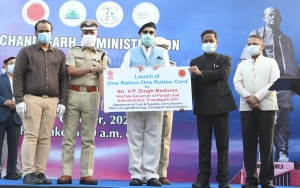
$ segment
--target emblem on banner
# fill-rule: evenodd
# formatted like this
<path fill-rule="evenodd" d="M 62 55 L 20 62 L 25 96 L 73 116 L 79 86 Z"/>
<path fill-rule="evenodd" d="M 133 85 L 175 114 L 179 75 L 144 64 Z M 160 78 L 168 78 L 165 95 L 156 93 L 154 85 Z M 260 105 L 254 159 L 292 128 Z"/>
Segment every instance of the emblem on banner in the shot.
<path fill-rule="evenodd" d="M 119 4 L 116 4 L 118 3 L 108 1 L 101 4 L 98 8 L 96 12 L 96 17 L 99 23 L 103 26 L 109 28 L 115 27 L 115 26 L 119 25 L 123 18 L 123 11 Z"/>
<path fill-rule="evenodd" d="M 160 16 L 160 14 L 158 8 L 154 5 L 150 3 L 146 2 L 144 2 L 139 4 L 133 9 L 132 16 L 133 20 L 138 27 L 140 27 L 146 23 L 150 22 L 154 22 L 156 24 L 158 23 Z"/>
<path fill-rule="evenodd" d="M 186 75 L 186 71 L 184 69 L 180 69 L 179 71 L 178 69 L 178 75 L 181 77 L 185 77 Z"/>
<path fill-rule="evenodd" d="M 110 70 L 108 70 L 107 73 L 108 73 L 108 77 L 106 77 L 110 80 L 113 80 L 114 78 L 113 73 L 114 75 L 114 71 Z"/>
<path fill-rule="evenodd" d="M 49 15 L 49 8 L 47 4 L 44 1 L 40 0 L 30 0 L 23 6 L 22 13 L 23 18 L 27 23 L 31 25 L 35 25 L 37 21 L 44 19 L 48 19 Z"/>
<path fill-rule="evenodd" d="M 80 2 L 71 0 L 73 1 L 68 1 L 64 3 L 61 7 L 59 11 L 59 16 L 61 21 L 66 25 L 71 27 L 80 25 L 81 22 L 85 20 L 86 16 L 86 9 L 84 5 Z"/>

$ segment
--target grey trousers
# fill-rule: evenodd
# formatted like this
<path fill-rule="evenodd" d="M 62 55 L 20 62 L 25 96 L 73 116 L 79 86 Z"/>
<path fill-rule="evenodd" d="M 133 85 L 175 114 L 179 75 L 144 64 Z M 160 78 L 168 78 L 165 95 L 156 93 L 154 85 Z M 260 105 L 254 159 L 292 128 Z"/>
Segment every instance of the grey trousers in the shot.
<path fill-rule="evenodd" d="M 159 162 L 161 145 L 160 146 L 161 138 L 163 112 L 157 111 L 150 111 L 145 112 L 126 112 L 127 120 L 127 135 L 128 139 L 129 159 L 129 171 L 131 175 L 131 179 L 136 178 L 141 180 L 145 179 L 148 180 L 152 178 L 159 178 L 157 171 Z"/>

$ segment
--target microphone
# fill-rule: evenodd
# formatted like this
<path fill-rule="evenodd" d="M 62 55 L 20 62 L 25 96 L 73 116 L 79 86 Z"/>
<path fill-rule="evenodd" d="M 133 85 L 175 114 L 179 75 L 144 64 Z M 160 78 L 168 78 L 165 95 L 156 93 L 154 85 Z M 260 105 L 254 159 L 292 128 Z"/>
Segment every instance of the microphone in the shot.
<path fill-rule="evenodd" d="M 158 55 L 157 59 L 163 60 L 163 58 L 159 56 Z"/>

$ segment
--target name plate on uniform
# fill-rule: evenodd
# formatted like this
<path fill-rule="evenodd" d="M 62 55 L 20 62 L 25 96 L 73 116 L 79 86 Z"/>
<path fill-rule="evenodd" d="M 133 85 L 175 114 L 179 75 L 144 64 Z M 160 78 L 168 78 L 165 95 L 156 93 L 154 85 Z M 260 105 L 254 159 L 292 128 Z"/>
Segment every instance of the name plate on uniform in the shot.
<path fill-rule="evenodd" d="M 145 111 L 166 111 L 175 110 L 177 111 L 181 108 L 188 110 L 192 110 L 191 80 L 189 71 L 188 70 L 189 67 L 160 67 L 155 70 L 149 67 L 140 72 L 138 68 L 108 68 L 103 72 L 104 80 L 104 111 L 109 112 Z"/>

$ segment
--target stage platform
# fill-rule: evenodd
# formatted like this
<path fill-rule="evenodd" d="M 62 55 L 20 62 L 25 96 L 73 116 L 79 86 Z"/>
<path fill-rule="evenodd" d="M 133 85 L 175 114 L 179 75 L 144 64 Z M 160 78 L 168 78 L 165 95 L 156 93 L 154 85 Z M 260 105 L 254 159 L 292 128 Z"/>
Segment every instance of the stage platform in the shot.
<path fill-rule="evenodd" d="M 53 184 L 48 185 L 42 184 L 44 185 L 23 185 L 22 183 L 22 179 L 18 180 L 10 180 L 0 179 L 0 188 L 27 188 L 31 187 L 52 188 L 85 188 L 89 187 L 94 188 L 128 188 L 137 187 L 135 186 L 129 186 L 129 181 L 98 181 L 98 185 L 81 185 L 79 184 L 79 180 L 73 180 L 73 184 L 62 185 L 60 184 L 56 184 L 56 180 L 53 180 Z M 164 185 L 161 187 L 172 188 L 191 188 L 193 183 L 189 182 L 179 183 L 180 182 L 173 182 L 172 185 Z M 241 188 L 241 184 L 231 184 L 232 188 Z M 211 183 L 211 188 L 218 188 L 218 184 L 216 183 Z M 297 187 L 287 186 L 288 187 L 283 186 L 277 186 L 277 188 L 295 188 Z M 144 184 L 143 186 L 137 186 L 140 187 L 151 187 Z"/>

